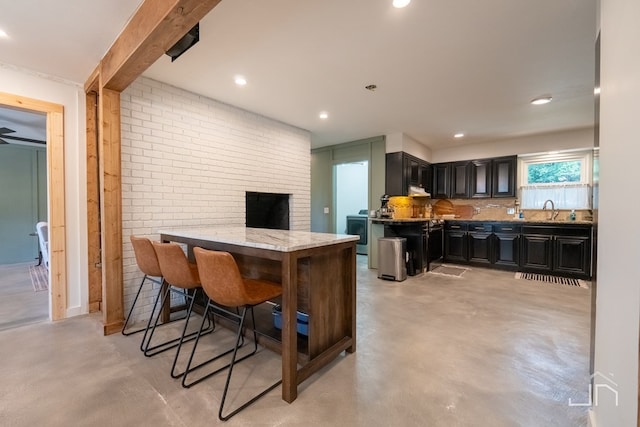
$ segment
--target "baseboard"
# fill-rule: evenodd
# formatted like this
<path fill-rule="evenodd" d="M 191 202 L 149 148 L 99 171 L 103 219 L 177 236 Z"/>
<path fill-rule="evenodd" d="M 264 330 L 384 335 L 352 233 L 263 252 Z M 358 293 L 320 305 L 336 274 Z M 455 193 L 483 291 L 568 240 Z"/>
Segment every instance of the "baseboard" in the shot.
<path fill-rule="evenodd" d="M 592 408 L 589 408 L 588 411 L 588 427 L 597 427 L 596 421 L 595 418 L 595 414 Z"/>

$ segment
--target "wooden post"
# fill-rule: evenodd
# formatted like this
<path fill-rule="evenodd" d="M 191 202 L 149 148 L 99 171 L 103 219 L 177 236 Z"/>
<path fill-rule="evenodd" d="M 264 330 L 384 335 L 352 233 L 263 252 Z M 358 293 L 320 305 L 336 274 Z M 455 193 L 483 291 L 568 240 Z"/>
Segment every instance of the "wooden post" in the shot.
<path fill-rule="evenodd" d="M 103 326 L 105 335 L 119 331 L 124 324 L 123 303 L 122 229 L 121 161 L 120 108 L 120 93 L 101 87 L 99 95 L 99 159 L 101 183 L 100 197 L 101 219 L 102 267 L 102 298 Z"/>
<path fill-rule="evenodd" d="M 87 191 L 87 222 L 88 244 L 88 284 L 89 312 L 99 312 L 102 297 L 101 245 L 100 238 L 100 190 L 98 156 L 97 94 L 94 90 L 86 94 L 86 119 L 87 124 L 86 131 Z"/>
<path fill-rule="evenodd" d="M 222 0 L 145 0 L 86 81 L 84 87 L 87 98 L 87 183 L 89 262 L 89 307 L 91 311 L 99 307 L 103 313 L 103 326 L 105 335 L 118 332 L 124 323 L 123 293 L 121 182 L 120 92 L 126 88 Z M 95 137 L 91 113 L 95 99 L 91 93 L 98 90 L 98 136 L 99 192 L 93 192 L 95 185 L 92 162 L 93 148 L 91 144 Z M 96 254 L 101 251 L 101 285 L 97 279 Z M 100 238 L 101 248 L 97 246 L 96 235 L 98 221 L 101 234 Z M 96 296 L 100 285 L 102 297 L 98 304 Z M 96 209 L 98 203 L 94 197 L 99 195 L 99 213 Z"/>

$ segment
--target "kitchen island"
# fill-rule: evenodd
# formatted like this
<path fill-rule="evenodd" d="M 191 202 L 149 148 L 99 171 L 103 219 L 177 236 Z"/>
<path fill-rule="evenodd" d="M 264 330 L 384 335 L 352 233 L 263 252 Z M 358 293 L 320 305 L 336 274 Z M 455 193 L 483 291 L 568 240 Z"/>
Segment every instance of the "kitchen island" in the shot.
<path fill-rule="evenodd" d="M 237 227 L 205 227 L 159 230 L 161 240 L 187 244 L 189 258 L 193 260 L 192 248 L 197 247 L 230 252 L 234 257 L 243 276 L 251 278 L 261 278 L 281 283 L 283 289 L 282 302 L 282 328 L 281 333 L 270 325 L 260 330 L 260 342 L 267 347 L 282 354 L 282 399 L 290 403 L 297 398 L 297 385 L 332 361 L 343 351 L 351 353 L 356 351 L 356 243 L 358 236 L 308 232 Z M 308 336 L 297 334 L 297 311 L 308 313 Z"/>

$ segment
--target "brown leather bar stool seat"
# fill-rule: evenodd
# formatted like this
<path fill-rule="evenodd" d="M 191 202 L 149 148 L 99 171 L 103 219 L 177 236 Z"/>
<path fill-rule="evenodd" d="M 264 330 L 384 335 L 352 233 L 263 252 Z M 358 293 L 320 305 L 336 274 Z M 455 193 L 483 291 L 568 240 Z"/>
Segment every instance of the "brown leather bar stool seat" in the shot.
<path fill-rule="evenodd" d="M 192 368 L 191 365 L 200 336 L 196 338 L 183 378 L 183 386 L 188 387 L 228 368 L 228 373 L 219 409 L 218 417 L 221 421 L 226 421 L 270 391 L 282 383 L 281 379 L 228 414 L 223 416 L 224 406 L 233 370 L 235 364 L 255 354 L 258 348 L 253 307 L 282 295 L 282 288 L 280 284 L 264 280 L 243 278 L 232 255 L 228 252 L 212 251 L 195 247 L 194 253 L 198 267 L 202 286 L 205 293 L 209 298 L 206 308 L 207 312 L 212 308 L 216 311 L 221 311 L 239 321 L 235 344 L 232 349 L 224 351 L 211 359 Z M 186 382 L 188 374 L 210 362 L 233 351 L 232 359 L 228 364 L 190 383 Z M 242 344 L 246 315 L 249 310 L 251 314 L 254 346 L 250 353 L 238 358 L 238 351 Z M 240 313 L 227 310 L 229 308 L 241 308 Z"/>
<path fill-rule="evenodd" d="M 150 240 L 147 238 L 130 235 L 130 240 L 132 244 L 137 264 L 139 268 L 144 274 L 143 278 L 140 284 L 122 329 L 122 334 L 126 336 L 147 330 L 149 323 L 147 321 L 147 327 L 140 328 L 132 331 L 127 330 L 130 319 L 145 283 L 148 281 L 156 284 L 161 285 L 163 280 L 162 275 L 155 251 Z M 158 300 L 156 296 L 154 307 Z"/>
<path fill-rule="evenodd" d="M 202 292 L 197 265 L 189 262 L 180 245 L 172 243 L 151 242 L 153 246 L 164 281 L 168 285 L 162 295 L 162 301 L 149 332 L 143 339 L 141 349 L 146 356 L 152 356 L 180 345 L 185 339 L 190 340 L 195 338 L 200 332 L 209 333 L 213 331 L 213 326 L 208 315 L 204 316 L 202 327 L 205 329 L 187 334 L 189 320 L 193 311 L 193 307 L 198 295 L 198 291 Z M 170 292 L 177 292 L 189 302 L 184 325 L 181 336 L 166 341 L 161 343 L 152 345 L 152 339 L 161 316 L 166 305 L 170 303 Z M 204 319 L 209 321 L 208 325 L 204 328 Z"/>

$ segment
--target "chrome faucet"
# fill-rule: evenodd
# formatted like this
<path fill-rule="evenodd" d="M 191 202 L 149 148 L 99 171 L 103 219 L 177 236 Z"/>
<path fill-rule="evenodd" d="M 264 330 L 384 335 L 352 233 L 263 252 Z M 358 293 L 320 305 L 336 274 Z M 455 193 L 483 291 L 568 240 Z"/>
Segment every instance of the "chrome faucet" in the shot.
<path fill-rule="evenodd" d="M 559 213 L 560 212 L 555 209 L 554 202 L 550 199 L 549 199 L 544 202 L 543 207 L 542 209 L 545 210 L 547 209 L 547 203 L 551 202 L 551 210 L 550 217 L 547 219 L 551 220 L 555 220 L 555 219 Z"/>

